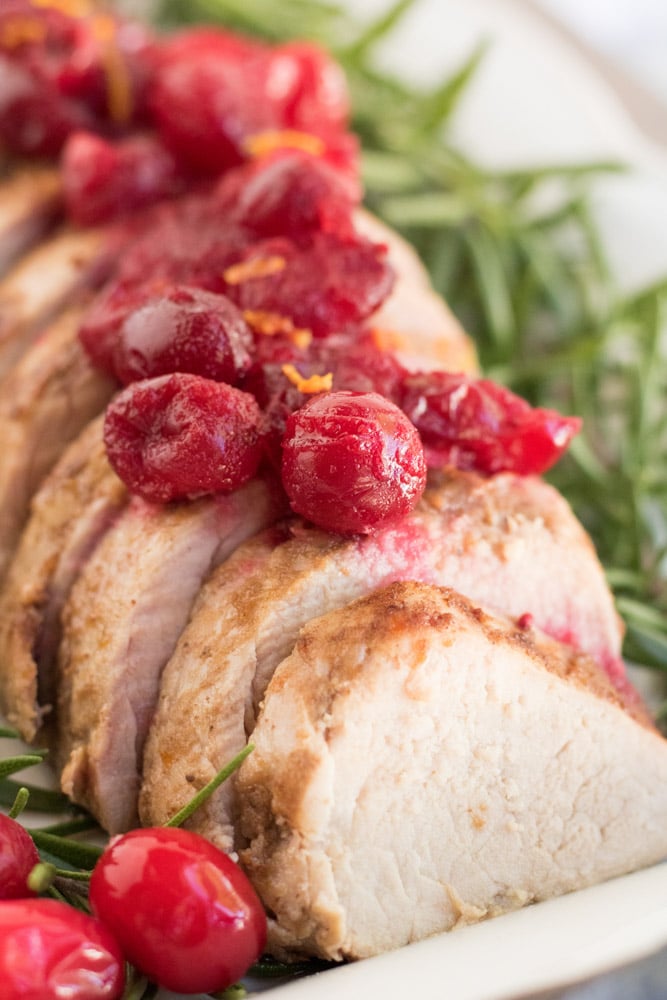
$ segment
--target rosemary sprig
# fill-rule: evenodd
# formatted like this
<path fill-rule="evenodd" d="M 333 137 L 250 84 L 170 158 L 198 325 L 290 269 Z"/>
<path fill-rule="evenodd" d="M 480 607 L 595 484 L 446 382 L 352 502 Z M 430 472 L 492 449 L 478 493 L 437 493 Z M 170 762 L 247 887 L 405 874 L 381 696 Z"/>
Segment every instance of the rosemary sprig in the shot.
<path fill-rule="evenodd" d="M 362 139 L 367 205 L 410 238 L 429 268 L 435 287 L 443 294 L 476 341 L 483 370 L 540 405 L 554 406 L 584 417 L 584 433 L 552 476 L 591 533 L 628 626 L 624 655 L 637 662 L 667 670 L 667 383 L 667 353 L 664 312 L 667 297 L 667 280 L 631 298 L 621 298 L 609 270 L 590 208 L 590 190 L 602 174 L 624 169 L 622 164 L 601 162 L 494 171 L 479 167 L 452 145 L 447 132 L 463 93 L 485 51 L 476 49 L 459 69 L 430 90 L 422 90 L 377 68 L 376 51 L 418 0 L 399 0 L 376 22 L 361 24 L 344 8 L 314 0 L 281 5 L 279 18 L 273 0 L 162 0 L 159 10 L 163 22 L 215 21 L 277 41 L 297 35 L 325 43 L 344 67 L 352 93 L 353 127 Z"/>

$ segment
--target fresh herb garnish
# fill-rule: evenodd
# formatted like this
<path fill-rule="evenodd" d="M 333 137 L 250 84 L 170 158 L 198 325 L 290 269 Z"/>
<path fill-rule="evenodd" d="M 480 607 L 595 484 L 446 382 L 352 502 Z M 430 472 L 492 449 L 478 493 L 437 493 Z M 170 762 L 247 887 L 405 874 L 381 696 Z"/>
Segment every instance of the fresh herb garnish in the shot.
<path fill-rule="evenodd" d="M 426 92 L 379 69 L 375 51 L 419 0 L 400 0 L 375 22 L 361 26 L 344 7 L 318 0 L 295 0 L 276 11 L 274 0 L 162 0 L 158 17 L 165 25 L 196 21 L 216 22 L 278 42 L 296 35 L 324 43 L 341 63 L 351 84 L 353 127 L 362 140 L 367 205 L 411 240 L 429 268 L 434 283 L 476 341 L 484 372 L 527 397 L 532 403 L 582 415 L 585 431 L 552 476 L 592 535 L 628 629 L 624 654 L 635 662 L 667 670 L 667 410 L 667 352 L 664 313 L 667 297 L 667 280 L 631 298 L 621 298 L 610 274 L 591 211 L 590 190 L 602 174 L 623 169 L 621 164 L 599 163 L 498 171 L 483 168 L 456 150 L 447 133 L 460 98 L 485 52 L 477 48 L 459 70 Z"/>

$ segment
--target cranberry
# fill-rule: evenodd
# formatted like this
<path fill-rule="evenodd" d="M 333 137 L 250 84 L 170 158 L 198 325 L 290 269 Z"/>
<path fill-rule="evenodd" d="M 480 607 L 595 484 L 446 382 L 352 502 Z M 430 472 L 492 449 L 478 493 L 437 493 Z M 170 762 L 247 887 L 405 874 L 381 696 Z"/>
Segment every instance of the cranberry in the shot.
<path fill-rule="evenodd" d="M 564 452 L 582 424 L 578 418 L 565 417 L 553 411 L 535 408 L 508 390 L 488 380 L 474 380 L 462 375 L 439 372 L 408 375 L 404 383 L 401 406 L 420 432 L 429 466 L 454 465 L 461 469 L 478 471 L 487 474 L 508 471 L 524 475 L 542 473 L 552 466 Z"/>
<path fill-rule="evenodd" d="M 160 503 L 216 492 L 230 492 L 244 484 L 255 474 L 261 456 L 260 429 L 261 414 L 254 397 L 235 388 L 190 374 L 178 373 L 131 384 L 110 402 L 105 416 L 104 437 L 110 463 L 131 491 L 150 501 Z"/>
<path fill-rule="evenodd" d="M 124 961 L 119 947 L 110 930 L 96 919 L 65 904 L 48 899 L 0 901 L 0 976 L 3 1000 L 98 1000 L 119 1000 L 124 987 Z"/>
<path fill-rule="evenodd" d="M 302 42 L 291 42 L 273 49 L 267 59 L 267 73 L 266 88 L 271 98 L 280 106 L 284 123 L 287 127 L 317 134 L 335 131 L 343 131 L 346 127 L 350 109 L 347 85 L 344 73 L 340 67 L 324 50 L 313 44 Z"/>
<path fill-rule="evenodd" d="M 288 418 L 283 447 L 282 479 L 293 510 L 323 528 L 345 534 L 369 532 L 406 514 L 413 509 L 423 492 L 426 482 L 426 469 L 422 446 L 416 430 L 397 407 L 376 393 L 357 393 L 340 391 L 316 396 Z"/>
<path fill-rule="evenodd" d="M 227 288 L 227 294 L 244 310 L 269 312 L 289 317 L 296 327 L 309 330 L 318 338 L 360 323 L 379 307 L 391 290 L 394 278 L 392 269 L 385 259 L 387 249 L 360 238 L 353 242 L 344 241 L 330 233 L 315 233 L 307 245 L 297 246 L 288 239 L 267 240 L 251 246 L 240 258 L 246 262 L 270 256 L 283 258 L 285 264 L 282 269 Z"/>
<path fill-rule="evenodd" d="M 248 879 L 229 857 L 199 835 L 177 828 L 148 828 L 133 831 L 112 841 L 96 865 L 90 884 L 90 900 L 93 910 L 117 936 L 130 961 L 147 976 L 165 988 L 186 993 L 219 991 L 237 981 L 261 954 L 266 940 L 266 919 L 260 902 Z"/>
<path fill-rule="evenodd" d="M 82 225 L 93 225 L 106 222 L 131 213 L 164 198 L 170 197 L 182 190 L 184 182 L 173 157 L 159 141 L 149 135 L 135 136 L 112 143 L 88 132 L 76 132 L 70 136 L 63 151 L 62 170 L 64 193 L 68 214 L 75 223 Z"/>
<path fill-rule="evenodd" d="M 127 315 L 120 328 L 112 353 L 114 371 L 118 379 L 125 384 L 142 379 L 175 372 L 190 372 L 212 380 L 234 384 L 249 367 L 253 336 L 240 313 L 226 297 L 194 288 L 178 285 L 149 300 Z"/>
<path fill-rule="evenodd" d="M 146 30 L 106 15 L 85 18 L 69 16 L 55 5 L 46 6 L 19 0 L 4 0 L 0 16 L 0 137 L 10 150 L 25 155 L 53 156 L 57 155 L 70 132 L 82 129 L 94 130 L 129 125 L 141 109 L 152 43 Z"/>
<path fill-rule="evenodd" d="M 251 163 L 245 167 L 228 173 L 221 182 L 216 197 L 221 215 L 233 218 L 236 223 L 249 227 L 262 237 L 285 236 L 298 240 L 317 231 L 333 233 L 342 237 L 352 237 L 354 233 L 352 214 L 355 202 L 339 175 L 320 159 L 302 152 L 283 150 Z"/>
<path fill-rule="evenodd" d="M 93 304 L 88 310 L 79 328 L 79 339 L 91 361 L 95 366 L 115 377 L 115 367 L 114 352 L 120 329 L 126 317 L 165 289 L 166 283 L 159 280 L 145 284 L 119 280 L 106 287 L 96 298 Z"/>
<path fill-rule="evenodd" d="M 40 859 L 36 848 L 30 836 L 22 825 L 9 817 L 0 813 L 0 900 L 24 897 L 35 894 L 27 886 L 28 876 Z"/>
<path fill-rule="evenodd" d="M 258 44 L 243 42 L 209 30 L 201 34 L 195 34 L 191 43 L 176 38 L 172 50 L 167 42 L 151 88 L 150 101 L 153 117 L 166 144 L 182 162 L 195 171 L 206 174 L 215 174 L 244 159 L 243 142 L 248 135 L 278 126 L 277 110 L 266 94 L 264 83 L 264 48 Z"/>
<path fill-rule="evenodd" d="M 94 121 L 88 109 L 72 101 L 61 97 L 52 88 L 49 82 L 30 72 L 28 68 L 8 58 L 0 52 L 0 140 L 12 152 L 20 155 L 53 157 L 58 154 L 69 133 L 74 130 L 93 127 Z"/>

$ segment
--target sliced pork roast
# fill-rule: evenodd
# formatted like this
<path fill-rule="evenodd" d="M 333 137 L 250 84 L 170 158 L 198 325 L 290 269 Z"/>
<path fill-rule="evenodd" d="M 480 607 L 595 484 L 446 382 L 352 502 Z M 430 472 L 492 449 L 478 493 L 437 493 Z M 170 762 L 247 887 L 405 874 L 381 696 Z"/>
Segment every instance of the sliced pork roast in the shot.
<path fill-rule="evenodd" d="M 61 178 L 58 171 L 50 167 L 22 166 L 0 181 L 0 276 L 4 273 L 20 256 L 47 234 L 61 216 L 63 211 Z"/>
<path fill-rule="evenodd" d="M 388 257 L 395 270 L 396 280 L 391 293 L 383 304 L 370 318 L 369 324 L 380 346 L 394 354 L 403 365 L 410 370 L 444 369 L 453 372 L 477 372 L 478 364 L 474 344 L 445 302 L 432 288 L 429 275 L 413 248 L 394 231 L 368 212 L 360 210 L 355 213 L 355 227 L 365 236 L 388 247 Z"/>
<path fill-rule="evenodd" d="M 27 516 L 30 499 L 63 450 L 104 407 L 114 391 L 113 381 L 92 367 L 78 342 L 77 334 L 83 307 L 68 309 L 44 331 L 12 370 L 6 390 L 0 393 L 0 436 L 4 458 L 0 466 L 0 508 L 3 512 L 0 528 L 0 580 L 4 574 Z"/>
<path fill-rule="evenodd" d="M 417 580 L 455 587 L 475 600 L 570 639 L 622 679 L 619 656 L 621 629 L 601 568 L 587 536 L 560 495 L 540 479 L 503 475 L 486 480 L 471 474 L 449 472 L 428 489 L 416 510 L 403 520 L 368 537 L 344 539 L 294 523 L 293 537 L 281 542 L 273 532 L 242 547 L 209 578 L 194 608 L 191 619 L 163 676 L 160 699 L 146 748 L 140 814 L 145 824 L 162 823 L 187 802 L 246 743 L 267 684 L 279 662 L 289 654 L 301 625 L 395 580 Z M 191 826 L 226 849 L 233 847 L 233 781 L 211 797 L 190 820 Z"/>
<path fill-rule="evenodd" d="M 65 229 L 42 243 L 19 261 L 0 283 L 0 379 L 6 375 L 32 342 L 43 326 L 60 310 L 71 305 L 80 293 L 104 280 L 112 261 L 106 251 L 105 233 L 100 230 L 75 230 Z"/>
<path fill-rule="evenodd" d="M 280 493 L 259 478 L 230 495 L 159 507 L 134 497 L 124 513 L 110 529 L 74 584 L 62 617 L 63 636 L 58 668 L 58 764 L 62 768 L 61 787 L 73 800 L 89 808 L 110 833 L 125 830 L 137 822 L 136 805 L 145 736 L 154 711 L 161 671 L 174 649 L 207 572 L 246 539 L 285 512 Z"/>
<path fill-rule="evenodd" d="M 273 676 L 253 735 L 254 751 L 239 770 L 240 832 L 249 842 L 240 857 L 271 916 L 269 949 L 275 953 L 318 955 L 327 959 L 361 958 L 657 862 L 667 854 L 667 741 L 640 721 L 592 659 L 488 612 L 452 590 L 402 582 L 311 622 Z"/>
<path fill-rule="evenodd" d="M 60 614 L 69 591 L 82 566 L 127 501 L 127 491 L 108 463 L 102 437 L 102 418 L 92 423 L 66 451 L 33 499 L 30 518 L 23 532 L 0 598 L 0 705 L 6 718 L 29 742 L 34 740 L 45 721 L 50 722 L 55 697 L 54 682 L 55 655 L 60 641 Z"/>

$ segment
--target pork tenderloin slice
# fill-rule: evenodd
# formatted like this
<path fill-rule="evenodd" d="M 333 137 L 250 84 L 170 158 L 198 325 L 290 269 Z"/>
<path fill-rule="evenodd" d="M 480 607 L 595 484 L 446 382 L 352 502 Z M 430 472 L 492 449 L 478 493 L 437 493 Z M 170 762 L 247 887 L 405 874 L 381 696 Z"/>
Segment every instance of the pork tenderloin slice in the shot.
<path fill-rule="evenodd" d="M 58 671 L 58 756 L 62 788 L 73 800 L 87 807 L 111 834 L 136 826 L 138 793 L 144 741 L 157 698 L 161 671 L 172 653 L 203 580 L 212 567 L 229 555 L 241 542 L 277 518 L 284 510 L 280 494 L 259 478 L 230 495 L 159 507 L 133 497 L 128 507 L 108 533 L 77 579 L 63 613 L 63 632 Z"/>
<path fill-rule="evenodd" d="M 75 307 L 67 310 L 42 333 L 11 372 L 11 387 L 0 396 L 0 439 L 3 443 L 3 454 L 0 466 L 0 508 L 3 512 L 0 528 L 0 580 L 4 574 L 27 516 L 30 498 L 64 449 L 105 406 L 114 391 L 115 383 L 91 365 L 79 345 L 77 335 L 83 308 Z"/>
<path fill-rule="evenodd" d="M 272 677 L 253 737 L 255 749 L 239 771 L 240 831 L 250 841 L 240 858 L 270 914 L 269 949 L 275 953 L 316 955 L 328 959 L 363 958 L 536 901 L 568 892 L 659 861 L 667 852 L 667 741 L 624 709 L 623 699 L 592 660 L 538 634 L 530 635 L 451 590 L 403 582 L 310 623 Z"/>
<path fill-rule="evenodd" d="M 207 582 L 173 656 L 163 674 L 160 699 L 146 748 L 140 814 L 144 824 L 162 824 L 246 744 L 265 690 L 279 661 L 289 654 L 301 626 L 309 620 L 396 580 L 416 580 L 455 587 L 471 597 L 513 617 L 531 615 L 536 624 L 576 637 L 581 647 L 616 665 L 622 633 L 601 568 L 586 535 L 559 494 L 542 481 L 508 475 L 487 479 L 450 471 L 428 489 L 415 511 L 402 521 L 365 538 L 343 539 L 296 525 L 297 536 L 276 546 L 274 537 L 266 537 L 263 559 L 257 560 L 257 543 L 239 549 Z M 199 808 L 188 824 L 228 851 L 234 846 L 234 782 L 230 781 Z"/>
<path fill-rule="evenodd" d="M 0 283 L 0 378 L 5 378 L 33 340 L 41 328 L 63 308 L 72 304 L 76 296 L 88 288 L 99 284 L 106 276 L 112 263 L 106 252 L 104 230 L 74 230 L 66 229 L 59 232 L 33 250 L 16 265 Z M 8 385 L 0 385 L 0 394 L 11 392 L 11 378 Z"/>
<path fill-rule="evenodd" d="M 359 209 L 355 215 L 355 226 L 365 236 L 388 247 L 388 258 L 396 273 L 396 280 L 391 293 L 383 304 L 370 318 L 368 323 L 380 347 L 393 353 L 401 364 L 412 371 L 437 369 L 474 374 L 478 372 L 478 361 L 474 345 L 446 303 L 431 287 L 429 275 L 413 248 L 394 231 L 368 212 Z"/>
<path fill-rule="evenodd" d="M 108 463 L 102 437 L 102 417 L 90 424 L 64 453 L 33 499 L 30 517 L 23 532 L 0 597 L 0 704 L 7 720 L 19 730 L 25 740 L 32 743 L 39 734 L 48 738 L 50 734 L 41 732 L 43 723 L 50 720 L 55 698 L 54 681 L 55 658 L 60 639 L 60 613 L 73 582 L 84 563 L 127 501 L 127 491 Z"/>
<path fill-rule="evenodd" d="M 55 224 L 61 216 L 63 211 L 62 188 L 59 172 L 53 168 L 38 166 L 22 166 L 0 181 L 0 276 L 22 255 L 37 243 Z"/>

